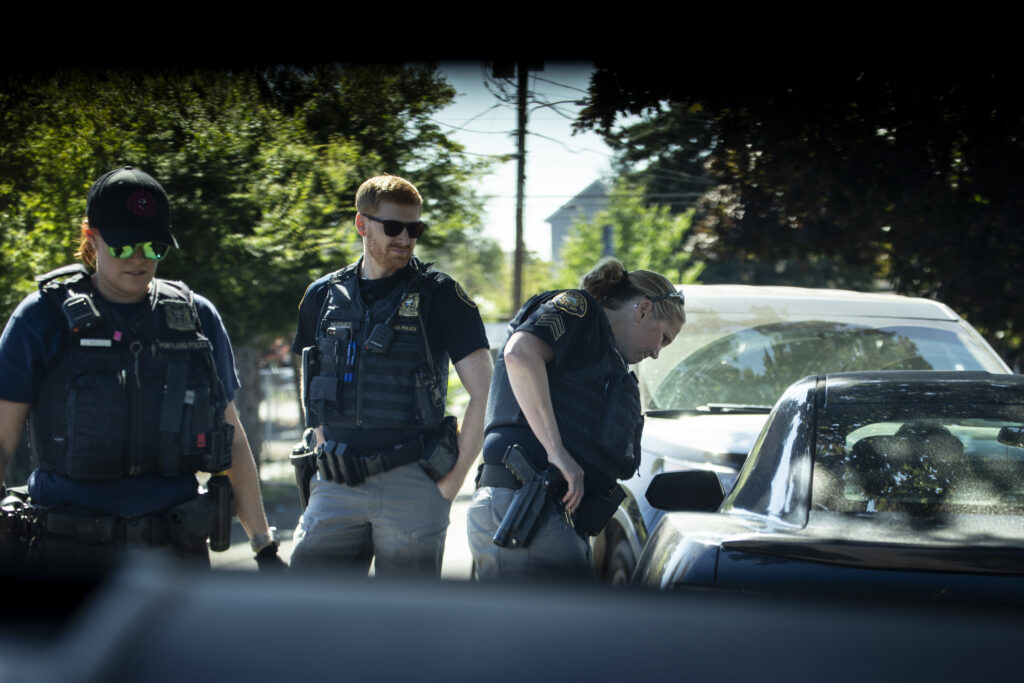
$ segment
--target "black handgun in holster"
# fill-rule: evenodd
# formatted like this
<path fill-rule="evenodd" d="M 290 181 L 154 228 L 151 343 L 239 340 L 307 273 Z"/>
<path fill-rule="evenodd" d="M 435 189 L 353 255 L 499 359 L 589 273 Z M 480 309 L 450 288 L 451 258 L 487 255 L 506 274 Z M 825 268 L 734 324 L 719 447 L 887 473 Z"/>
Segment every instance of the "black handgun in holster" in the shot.
<path fill-rule="evenodd" d="M 423 448 L 423 454 L 418 462 L 419 465 L 434 482 L 438 481 L 452 470 L 458 457 L 457 428 L 457 418 L 453 416 L 447 416 L 438 431 L 437 437 L 426 441 Z"/>
<path fill-rule="evenodd" d="M 290 461 L 294 469 L 301 507 L 303 511 L 307 508 L 310 492 L 310 482 L 316 470 L 315 457 L 316 453 L 315 442 L 315 431 L 311 428 L 307 428 L 303 434 L 303 440 L 293 446 L 290 456 Z"/>
<path fill-rule="evenodd" d="M 553 465 L 549 466 L 542 472 L 537 472 L 531 465 L 518 445 L 512 445 L 507 449 L 502 462 L 523 485 L 515 491 L 512 501 L 493 538 L 493 542 L 500 547 L 522 548 L 528 546 L 549 503 L 559 504 L 558 499 L 567 488 L 560 471 Z"/>

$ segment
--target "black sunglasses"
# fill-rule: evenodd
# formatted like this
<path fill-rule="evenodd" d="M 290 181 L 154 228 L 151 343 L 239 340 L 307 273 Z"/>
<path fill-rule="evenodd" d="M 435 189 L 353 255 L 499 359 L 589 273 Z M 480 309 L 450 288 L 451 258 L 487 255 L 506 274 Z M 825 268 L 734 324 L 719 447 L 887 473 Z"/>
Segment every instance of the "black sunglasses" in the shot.
<path fill-rule="evenodd" d="M 366 218 L 381 223 L 385 234 L 390 237 L 397 237 L 403 230 L 407 230 L 410 238 L 415 239 L 419 238 L 427 229 L 427 224 L 421 221 L 416 221 L 407 223 L 395 220 L 386 220 L 361 212 L 360 213 Z"/>

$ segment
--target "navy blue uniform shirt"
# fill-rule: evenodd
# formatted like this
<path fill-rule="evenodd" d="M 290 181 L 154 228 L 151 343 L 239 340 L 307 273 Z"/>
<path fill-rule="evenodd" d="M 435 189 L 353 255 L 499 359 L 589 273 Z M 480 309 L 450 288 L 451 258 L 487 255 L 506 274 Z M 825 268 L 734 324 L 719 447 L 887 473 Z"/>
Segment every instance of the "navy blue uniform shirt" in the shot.
<path fill-rule="evenodd" d="M 455 280 L 445 279 L 431 296 L 429 309 L 426 313 L 426 332 L 429 345 L 435 351 L 446 350 L 453 364 L 481 348 L 489 348 L 486 334 L 478 307 Z M 300 303 L 296 333 L 291 346 L 293 353 L 301 356 L 303 348 L 315 345 L 320 319 L 328 293 L 328 286 L 332 273 L 321 277 L 309 286 Z M 362 449 L 384 448 L 415 438 L 420 432 L 414 429 L 400 430 L 391 429 L 365 430 L 352 431 L 349 446 Z M 359 292 L 367 306 L 386 297 L 408 274 L 409 265 L 391 276 L 374 280 L 360 279 Z"/>
<path fill-rule="evenodd" d="M 99 513 L 123 516 L 141 516 L 160 513 L 197 495 L 198 484 L 195 476 L 191 474 L 174 477 L 143 475 L 105 481 L 88 481 L 76 480 L 54 473 L 35 470 L 29 478 L 29 495 L 37 505 L 87 508 Z M 44 370 L 53 366 L 62 350 L 63 330 L 66 323 L 60 311 L 37 291 L 24 298 L 10 318 L 0 338 L 0 399 L 31 404 L 37 396 Z M 219 313 L 209 300 L 196 293 L 195 300 L 203 332 L 211 341 L 217 372 L 230 402 L 240 385 L 235 368 L 232 348 Z M 127 304 L 108 303 L 126 318 L 132 317 L 150 305 L 148 301 Z"/>

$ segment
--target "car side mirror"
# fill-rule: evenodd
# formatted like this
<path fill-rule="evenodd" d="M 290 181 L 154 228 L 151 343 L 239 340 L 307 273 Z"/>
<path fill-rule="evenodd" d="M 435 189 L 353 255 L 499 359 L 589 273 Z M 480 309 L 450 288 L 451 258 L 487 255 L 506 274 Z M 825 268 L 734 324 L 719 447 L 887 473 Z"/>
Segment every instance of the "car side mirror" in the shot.
<path fill-rule="evenodd" d="M 998 434 L 997 439 L 1000 444 L 1019 447 L 1024 447 L 1024 428 L 1020 427 L 1015 427 L 1007 426 L 1001 428 Z"/>
<path fill-rule="evenodd" d="M 714 472 L 703 470 L 663 473 L 654 477 L 647 489 L 646 496 L 649 503 L 656 508 L 667 511 L 716 512 L 726 496 L 718 476 Z"/>

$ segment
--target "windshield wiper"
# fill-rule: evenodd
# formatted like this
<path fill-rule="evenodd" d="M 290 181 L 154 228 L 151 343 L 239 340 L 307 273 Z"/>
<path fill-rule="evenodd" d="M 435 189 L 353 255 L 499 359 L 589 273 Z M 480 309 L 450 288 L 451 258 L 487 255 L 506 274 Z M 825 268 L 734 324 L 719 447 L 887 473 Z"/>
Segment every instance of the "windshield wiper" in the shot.
<path fill-rule="evenodd" d="M 645 412 L 646 416 L 668 418 L 689 415 L 735 414 L 769 414 L 773 406 L 763 405 L 747 404 L 711 403 L 691 409 L 650 409 Z"/>

